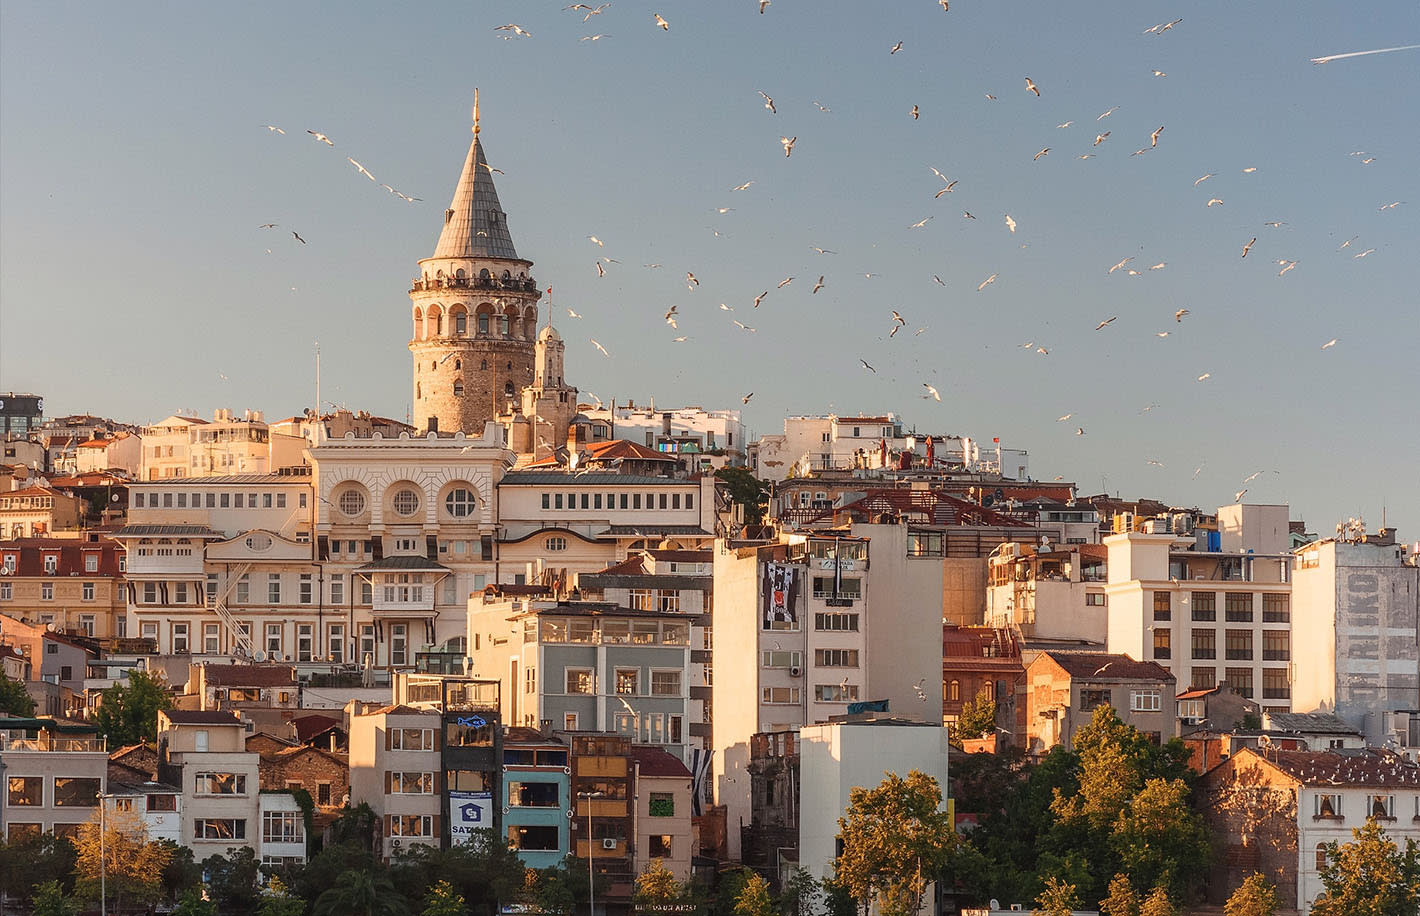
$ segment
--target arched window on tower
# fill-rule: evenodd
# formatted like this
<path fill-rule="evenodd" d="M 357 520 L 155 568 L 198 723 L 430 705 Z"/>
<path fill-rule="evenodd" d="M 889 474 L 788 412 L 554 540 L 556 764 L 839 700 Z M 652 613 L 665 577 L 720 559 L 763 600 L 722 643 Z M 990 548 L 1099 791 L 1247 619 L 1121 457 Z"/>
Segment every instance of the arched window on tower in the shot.
<path fill-rule="evenodd" d="M 510 333 L 510 324 L 511 326 L 509 315 L 499 315 L 499 331 L 500 335 L 506 338 Z"/>
<path fill-rule="evenodd" d="M 454 365 L 454 370 L 461 370 L 461 360 L 456 359 Z"/>
<path fill-rule="evenodd" d="M 488 364 L 487 360 L 482 360 L 481 363 L 480 369 L 484 371 L 488 370 Z"/>
<path fill-rule="evenodd" d="M 443 314 L 439 313 L 434 316 L 435 320 L 434 327 L 434 332 L 435 336 L 442 336 L 443 331 L 442 320 Z"/>
<path fill-rule="evenodd" d="M 417 382 L 416 385 L 416 399 L 422 399 L 422 384 Z"/>
<path fill-rule="evenodd" d="M 414 331 L 416 339 L 422 339 L 424 335 L 423 320 L 423 315 L 422 311 L 419 307 L 415 307 L 413 316 L 414 326 Z"/>
<path fill-rule="evenodd" d="M 458 268 L 455 275 L 459 279 L 464 279 L 466 276 L 466 271 L 462 268 Z"/>
<path fill-rule="evenodd" d="M 514 397 L 514 385 L 510 382 L 505 382 L 504 391 L 506 398 L 511 399 Z"/>
<path fill-rule="evenodd" d="M 461 337 L 466 335 L 467 331 L 467 314 L 461 311 L 455 315 L 455 334 Z"/>
<path fill-rule="evenodd" d="M 489 321 L 490 317 L 487 313 L 481 312 L 477 316 L 477 333 L 480 335 L 487 335 L 490 329 L 490 325 Z"/>
<path fill-rule="evenodd" d="M 456 378 L 453 384 L 453 394 L 457 397 L 462 397 L 464 394 L 464 385 L 461 378 Z"/>

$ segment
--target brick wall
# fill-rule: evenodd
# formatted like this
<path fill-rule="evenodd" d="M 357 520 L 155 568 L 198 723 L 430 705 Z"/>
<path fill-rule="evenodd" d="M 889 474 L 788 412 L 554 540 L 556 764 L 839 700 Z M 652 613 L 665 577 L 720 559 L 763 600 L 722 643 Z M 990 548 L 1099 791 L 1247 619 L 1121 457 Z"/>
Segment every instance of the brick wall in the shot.
<path fill-rule="evenodd" d="M 261 789 L 283 789 L 299 787 L 307 791 L 319 807 L 340 807 L 350 792 L 348 759 L 341 756 L 331 755 L 312 748 L 304 747 L 262 757 L 259 766 Z M 328 796 L 323 794 L 322 784 L 328 785 Z"/>

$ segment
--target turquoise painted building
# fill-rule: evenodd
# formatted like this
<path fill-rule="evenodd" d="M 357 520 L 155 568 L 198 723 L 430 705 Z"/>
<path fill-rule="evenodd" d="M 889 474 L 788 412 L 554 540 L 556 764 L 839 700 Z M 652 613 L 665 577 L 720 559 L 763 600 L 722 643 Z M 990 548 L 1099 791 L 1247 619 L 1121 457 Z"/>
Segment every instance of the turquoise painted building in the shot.
<path fill-rule="evenodd" d="M 570 848 L 569 812 L 573 809 L 570 803 L 570 769 L 569 748 L 565 743 L 529 727 L 508 727 L 503 740 L 502 819 L 508 840 L 528 867 L 543 868 L 557 865 L 568 855 Z"/>

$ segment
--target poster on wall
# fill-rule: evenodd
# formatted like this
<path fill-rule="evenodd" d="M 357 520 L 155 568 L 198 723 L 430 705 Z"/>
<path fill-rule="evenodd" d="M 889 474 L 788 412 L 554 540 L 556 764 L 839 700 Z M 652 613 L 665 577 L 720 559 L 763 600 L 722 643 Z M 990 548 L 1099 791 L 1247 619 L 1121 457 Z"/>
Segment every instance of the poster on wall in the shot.
<path fill-rule="evenodd" d="M 495 829 L 492 793 L 487 791 L 477 792 L 449 791 L 449 819 L 451 844 L 462 845 L 472 842 L 474 830 Z"/>
<path fill-rule="evenodd" d="M 787 625 L 790 629 L 797 625 L 796 608 L 797 587 L 795 566 L 771 563 L 766 565 L 763 581 L 763 630 L 786 628 L 775 624 Z"/>

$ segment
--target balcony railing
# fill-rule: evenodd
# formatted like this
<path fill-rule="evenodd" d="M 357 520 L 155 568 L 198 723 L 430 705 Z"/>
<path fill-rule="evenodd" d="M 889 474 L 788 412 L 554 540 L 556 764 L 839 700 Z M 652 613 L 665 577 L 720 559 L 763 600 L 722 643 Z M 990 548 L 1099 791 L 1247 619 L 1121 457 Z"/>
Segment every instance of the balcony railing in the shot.
<path fill-rule="evenodd" d="M 69 752 L 106 752 L 105 738 L 97 737 L 77 737 L 54 735 L 48 732 L 41 732 L 38 738 L 25 738 L 13 737 L 5 738 L 0 748 L 7 752 L 16 751 Z"/>
<path fill-rule="evenodd" d="M 419 291 L 443 289 L 462 289 L 538 292 L 536 281 L 532 278 L 511 278 L 505 279 L 493 277 L 443 277 L 445 278 L 416 279 L 412 281 L 411 291 Z"/>

